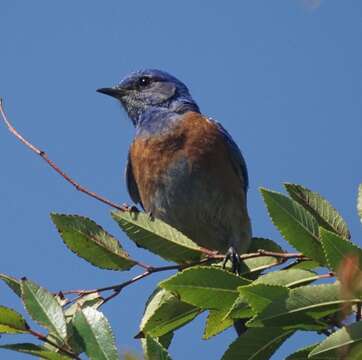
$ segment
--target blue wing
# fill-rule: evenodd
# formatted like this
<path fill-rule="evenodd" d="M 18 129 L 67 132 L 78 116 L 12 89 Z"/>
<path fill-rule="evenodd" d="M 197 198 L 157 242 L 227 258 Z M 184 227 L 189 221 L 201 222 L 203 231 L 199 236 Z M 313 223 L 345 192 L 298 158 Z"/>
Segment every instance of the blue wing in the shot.
<path fill-rule="evenodd" d="M 131 160 L 130 158 L 130 154 L 128 154 L 127 164 L 126 169 L 125 175 L 127 188 L 129 194 L 132 200 L 135 204 L 139 204 L 144 208 L 140 198 L 139 192 L 136 181 L 135 181 L 133 173 Z"/>
<path fill-rule="evenodd" d="M 244 189 L 245 193 L 247 192 L 249 184 L 249 180 L 247 168 L 246 163 L 242 154 L 239 148 L 230 135 L 227 131 L 219 122 L 213 121 L 217 126 L 221 134 L 225 140 L 229 148 L 230 159 L 235 170 L 242 182 Z"/>

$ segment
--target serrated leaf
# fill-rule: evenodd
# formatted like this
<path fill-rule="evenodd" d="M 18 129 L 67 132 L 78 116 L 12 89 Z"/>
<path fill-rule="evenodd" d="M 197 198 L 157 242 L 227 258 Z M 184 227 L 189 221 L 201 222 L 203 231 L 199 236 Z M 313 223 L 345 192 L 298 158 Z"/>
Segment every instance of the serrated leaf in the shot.
<path fill-rule="evenodd" d="M 290 196 L 296 201 L 300 204 L 312 214 L 316 219 L 319 225 L 325 228 L 338 234 L 346 239 L 350 239 L 350 234 L 348 227 L 346 223 L 342 217 L 332 205 L 324 198 L 319 194 L 308 189 L 300 185 L 287 183 L 284 185 Z"/>
<path fill-rule="evenodd" d="M 116 348 L 115 341 L 109 322 L 101 312 L 90 307 L 88 307 L 79 310 L 75 315 L 73 322 L 74 327 L 81 338 L 83 342 L 84 348 L 86 353 L 91 360 L 119 360 L 119 355 Z"/>
<path fill-rule="evenodd" d="M 286 339 L 292 335 L 293 331 L 288 331 L 274 327 L 270 327 L 266 328 L 257 328 L 249 329 L 232 343 L 221 359 L 224 360 L 265 360 L 270 358 L 273 354 Z"/>
<path fill-rule="evenodd" d="M 319 278 L 315 273 L 309 271 L 297 269 L 287 269 L 268 273 L 261 276 L 250 285 L 239 287 L 240 295 L 235 301 L 226 316 L 233 318 L 243 318 L 252 316 L 248 304 L 253 307 L 254 312 L 259 312 L 277 298 L 287 294 L 287 290 L 283 287 L 292 287 L 299 286 L 303 284 L 307 284 Z M 272 285 L 277 287 L 269 287 Z M 284 286 L 281 288 L 277 286 Z"/>
<path fill-rule="evenodd" d="M 325 265 L 325 260 L 321 245 L 319 241 L 318 224 L 314 217 L 297 202 L 280 193 L 261 188 L 261 192 L 271 218 L 274 224 L 289 243 L 306 256 L 316 261 L 321 265 Z"/>
<path fill-rule="evenodd" d="M 221 269 L 209 267 L 196 266 L 185 270 L 161 282 L 159 286 L 170 291 L 175 292 L 180 296 L 181 300 L 204 309 L 216 309 L 221 310 L 230 307 L 238 296 L 237 286 L 249 284 L 248 280 Z"/>
<path fill-rule="evenodd" d="M 88 218 L 76 215 L 69 215 L 52 213 L 51 217 L 67 247 L 73 252 L 93 265 L 103 269 L 116 270 L 128 270 L 136 264 L 123 249 L 117 239 L 116 239 L 93 221 Z"/>
<path fill-rule="evenodd" d="M 160 289 L 152 298 L 148 303 L 140 325 L 141 334 L 137 337 L 147 334 L 153 337 L 160 337 L 174 330 L 175 330 L 191 321 L 203 311 L 198 308 L 182 301 L 168 290 Z"/>
<path fill-rule="evenodd" d="M 18 352 L 23 353 L 44 359 L 51 360 L 67 360 L 72 359 L 72 358 L 64 354 L 65 355 L 55 352 L 54 352 L 43 347 L 30 343 L 19 343 L 17 344 L 11 344 L 1 345 L 0 348 L 2 349 L 6 349 Z"/>
<path fill-rule="evenodd" d="M 350 325 L 344 327 L 338 330 L 334 333 L 328 337 L 312 350 L 309 356 L 310 359 L 314 359 L 318 356 L 325 355 L 330 355 L 331 352 L 336 352 L 340 354 L 340 358 L 345 358 L 356 345 L 360 346 L 362 343 L 362 322 L 357 322 Z M 353 358 L 348 355 L 348 360 Z"/>
<path fill-rule="evenodd" d="M 225 312 L 224 321 L 228 318 L 237 319 L 243 319 L 252 317 L 254 314 L 253 310 L 250 308 L 248 304 L 243 297 L 239 295 L 234 302 L 228 311 Z"/>
<path fill-rule="evenodd" d="M 19 313 L 12 309 L 8 308 L 4 306 L 0 306 L 0 333 L 8 334 L 12 334 L 29 333 L 29 327 L 25 320 Z"/>
<path fill-rule="evenodd" d="M 124 212 L 114 211 L 112 216 L 129 238 L 137 244 L 137 246 L 144 248 L 158 255 L 167 260 L 179 263 L 186 263 L 200 260 L 204 255 L 200 247 L 195 243 L 180 232 L 162 221 L 158 219 L 151 219 L 147 214 L 141 213 Z"/>
<path fill-rule="evenodd" d="M 357 207 L 358 214 L 360 218 L 360 219 L 362 223 L 362 184 L 360 184 L 358 190 Z"/>
<path fill-rule="evenodd" d="M 328 315 L 339 311 L 342 305 L 355 303 L 361 301 L 358 299 L 349 299 L 343 300 L 340 296 L 340 285 L 336 283 L 333 284 L 313 285 L 305 286 L 289 290 L 288 295 L 274 301 L 258 314 L 253 320 L 248 323 L 249 326 L 275 326 L 289 328 L 296 328 L 310 330 L 323 328 L 324 324 L 317 320 Z"/>
<path fill-rule="evenodd" d="M 282 270 L 268 273 L 261 276 L 251 284 L 258 284 L 279 285 L 289 287 L 294 287 L 307 284 L 319 279 L 319 277 L 315 272 L 299 269 L 285 269 L 287 270 Z"/>
<path fill-rule="evenodd" d="M 64 340 L 67 335 L 66 324 L 64 314 L 61 307 L 55 298 L 50 292 L 31 281 L 24 278 L 21 282 L 22 299 L 25 307 L 32 319 L 48 329 L 52 333 L 56 334 L 59 338 Z"/>
<path fill-rule="evenodd" d="M 277 300 L 287 298 L 289 291 L 286 287 L 282 286 L 262 284 L 250 284 L 252 285 L 239 287 L 238 289 L 241 296 L 241 300 L 249 304 L 255 313 L 260 313 L 272 303 Z"/>
<path fill-rule="evenodd" d="M 96 309 L 103 304 L 104 300 L 99 293 L 95 292 L 83 296 L 64 310 L 64 315 L 66 320 L 67 328 L 67 345 L 69 345 L 74 353 L 79 354 L 84 352 L 83 344 L 81 340 L 76 332 L 72 323 L 73 318 L 75 314 L 80 308 L 84 308 L 90 306 Z M 53 333 L 49 333 L 47 338 L 58 345 L 62 345 L 62 342 Z M 56 347 L 44 341 L 44 348 L 53 351 L 57 352 L 58 351 Z"/>
<path fill-rule="evenodd" d="M 233 325 L 234 321 L 232 318 L 226 317 L 226 316 L 229 311 L 228 309 L 223 309 L 225 310 L 210 310 L 208 314 L 204 331 L 203 335 L 203 339 L 208 339 L 222 332 L 228 328 Z"/>
<path fill-rule="evenodd" d="M 85 351 L 84 350 L 83 343 L 76 331 L 73 325 L 73 319 L 76 312 L 87 307 L 92 307 L 93 309 L 97 309 L 103 304 L 104 300 L 98 291 L 94 293 L 88 294 L 84 296 L 79 299 L 65 310 L 64 312 L 67 324 L 67 328 L 68 336 L 67 342 L 71 347 L 75 353 L 79 354 Z"/>
<path fill-rule="evenodd" d="M 171 358 L 168 353 L 167 351 L 158 340 L 148 335 L 145 339 L 142 339 L 142 345 L 144 352 L 144 353 L 146 360 L 171 360 Z"/>
<path fill-rule="evenodd" d="M 350 256 L 357 256 L 359 260 L 359 264 L 362 265 L 362 250 L 351 242 L 347 242 L 343 239 L 334 233 L 324 229 L 320 227 L 320 234 L 321 240 L 327 261 L 330 268 L 331 269 L 336 272 L 339 270 L 343 260 Z"/>
<path fill-rule="evenodd" d="M 21 289 L 20 282 L 16 279 L 8 275 L 4 274 L 0 274 L 0 280 L 3 280 L 8 286 L 17 296 L 21 297 Z"/>

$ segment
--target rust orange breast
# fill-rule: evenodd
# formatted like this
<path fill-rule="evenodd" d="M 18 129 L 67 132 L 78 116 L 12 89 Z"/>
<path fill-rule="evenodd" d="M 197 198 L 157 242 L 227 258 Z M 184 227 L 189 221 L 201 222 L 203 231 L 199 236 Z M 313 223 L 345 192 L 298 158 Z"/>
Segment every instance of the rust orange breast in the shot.
<path fill-rule="evenodd" d="M 227 146 L 216 124 L 198 113 L 192 112 L 188 112 L 183 117 L 171 130 L 156 136 L 136 138 L 131 146 L 130 153 L 133 173 L 139 190 L 141 199 L 145 208 L 149 210 L 153 195 L 159 186 L 164 186 L 167 177 L 167 173 L 171 166 L 181 159 L 187 159 L 190 177 L 196 174 L 208 177 L 213 177 L 215 182 L 215 186 L 223 191 L 235 191 L 235 188 L 241 188 L 240 180 L 233 169 L 229 158 Z"/>

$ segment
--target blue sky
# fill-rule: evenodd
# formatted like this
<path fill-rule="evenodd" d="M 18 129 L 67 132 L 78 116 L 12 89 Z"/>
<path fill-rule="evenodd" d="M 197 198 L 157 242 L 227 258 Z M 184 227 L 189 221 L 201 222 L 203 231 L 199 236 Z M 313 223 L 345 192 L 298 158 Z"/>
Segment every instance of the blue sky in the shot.
<path fill-rule="evenodd" d="M 15 126 L 83 185 L 120 203 L 130 201 L 122 178 L 128 147 L 134 132 L 130 122 L 115 101 L 95 92 L 97 88 L 115 84 L 130 71 L 149 67 L 167 70 L 185 82 L 205 114 L 221 121 L 242 149 L 248 164 L 250 178 L 249 207 L 255 235 L 276 239 L 285 249 L 289 248 L 269 220 L 258 190 L 260 186 L 281 190 L 284 181 L 299 183 L 319 192 L 332 202 L 349 223 L 354 241 L 359 242 L 362 231 L 355 209 L 357 185 L 362 182 L 362 2 L 346 0 L 304 1 L 300 0 L 220 1 L 120 1 L 92 2 L 83 0 L 63 2 L 2 0 L 0 16 L 1 50 L 0 64 L 0 94 L 4 99 L 7 111 Z M 109 208 L 77 192 L 0 126 L 1 271 L 19 277 L 25 275 L 53 291 L 76 288 L 92 288 L 121 282 L 137 272 L 119 273 L 97 269 L 75 256 L 65 248 L 49 218 L 50 211 L 79 214 L 91 217 L 120 239 L 129 252 L 146 263 L 161 264 L 159 259 L 134 247 L 120 231 L 109 215 Z M 108 304 L 104 310 L 111 320 L 120 350 L 141 351 L 138 342 L 134 339 L 145 301 L 158 281 L 167 274 L 155 276 L 126 289 L 122 295 Z M 235 335 L 232 329 L 209 341 L 200 341 L 205 317 L 201 318 L 178 332 L 170 349 L 174 360 L 189 358 L 219 359 Z M 295 348 L 317 340 L 310 334 L 304 333 L 287 341 L 273 359 L 281 359 Z M 0 284 L 0 303 L 21 310 L 21 305 L 4 285 Z M 27 359 L 19 354 L 6 353 L 6 359 Z M 2 336 L 1 343 L 11 339 Z"/>

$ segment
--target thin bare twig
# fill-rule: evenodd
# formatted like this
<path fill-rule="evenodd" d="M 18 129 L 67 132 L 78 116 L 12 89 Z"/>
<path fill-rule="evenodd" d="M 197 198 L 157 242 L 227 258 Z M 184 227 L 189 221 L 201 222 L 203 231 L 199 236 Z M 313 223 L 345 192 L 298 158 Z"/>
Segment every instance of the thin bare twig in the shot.
<path fill-rule="evenodd" d="M 145 272 L 138 275 L 122 283 L 96 289 L 84 290 L 79 289 L 77 290 L 71 290 L 61 291 L 60 293 L 64 295 L 75 294 L 82 296 L 80 297 L 97 292 L 111 291 L 111 290 L 120 292 L 124 288 L 144 278 L 149 276 L 154 273 L 165 271 L 176 270 L 182 270 L 186 268 L 198 265 L 201 265 L 214 260 L 216 260 L 212 258 L 206 258 L 199 261 L 187 264 L 177 265 L 173 265 L 157 267 L 149 267 Z"/>
<path fill-rule="evenodd" d="M 102 196 L 85 188 L 70 177 L 56 165 L 56 163 L 51 160 L 46 153 L 35 146 L 22 136 L 14 127 L 9 120 L 5 112 L 2 99 L 0 97 L 0 112 L 4 121 L 8 128 L 11 133 L 20 141 L 32 151 L 38 155 L 52 168 L 68 182 L 72 185 L 79 191 L 87 195 L 96 199 L 101 202 L 106 204 L 116 209 L 122 211 L 126 211 L 130 208 L 126 205 L 120 205 L 116 204 Z"/>

